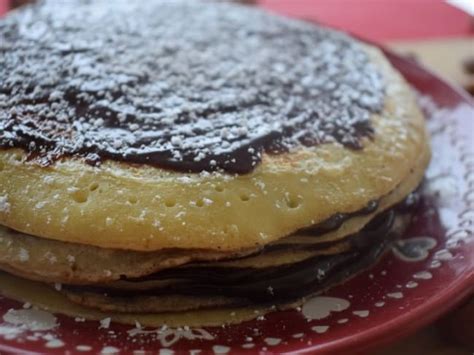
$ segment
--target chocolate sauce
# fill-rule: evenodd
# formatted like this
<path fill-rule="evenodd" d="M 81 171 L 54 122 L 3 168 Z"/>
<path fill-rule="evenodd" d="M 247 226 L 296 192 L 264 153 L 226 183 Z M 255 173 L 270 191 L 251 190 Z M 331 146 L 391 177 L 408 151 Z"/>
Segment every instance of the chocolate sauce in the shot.
<path fill-rule="evenodd" d="M 245 303 L 260 303 L 283 302 L 298 298 L 325 288 L 344 279 L 358 271 L 372 264 L 398 235 L 392 231 L 395 211 L 391 209 L 377 217 L 361 231 L 349 238 L 352 248 L 348 251 L 333 255 L 323 256 L 319 255 L 296 263 L 259 269 L 253 268 L 223 267 L 216 266 L 202 267 L 193 267 L 185 266 L 161 271 L 151 275 L 135 279 L 126 279 L 130 282 L 139 282 L 154 280 L 174 280 L 175 282 L 162 288 L 155 288 L 140 290 L 140 295 L 171 295 L 176 294 L 208 297 L 209 296 L 225 296 L 238 299 Z M 113 289 L 101 286 L 84 286 L 62 285 L 66 290 L 83 292 L 85 291 L 106 294 L 113 297 L 129 297 L 136 294 L 137 290 Z"/>
<path fill-rule="evenodd" d="M 317 236 L 339 228 L 344 222 L 351 218 L 370 214 L 376 211 L 379 205 L 379 201 L 373 200 L 368 203 L 366 207 L 351 213 L 337 213 L 332 216 L 326 220 L 320 223 L 299 230 L 294 234 L 308 234 Z"/>
<path fill-rule="evenodd" d="M 343 239 L 314 244 L 289 245 L 281 244 L 266 246 L 260 253 L 271 253 L 284 247 L 289 253 L 297 249 L 316 250 L 329 248 L 343 242 L 351 246 L 344 251 L 331 255 L 317 255 L 296 263 L 259 268 L 228 266 L 224 264 L 228 261 L 204 262 L 195 262 L 174 268 L 166 269 L 140 278 L 124 278 L 125 281 L 139 284 L 147 281 L 160 280 L 171 280 L 175 282 L 161 288 L 140 289 L 140 295 L 188 295 L 201 297 L 222 296 L 233 298 L 240 305 L 255 303 L 265 304 L 275 302 L 287 302 L 324 289 L 344 280 L 374 263 L 395 239 L 399 237 L 406 227 L 407 219 L 420 204 L 421 198 L 418 188 L 392 208 L 377 215 L 357 233 L 348 236 Z M 89 292 L 105 294 L 112 297 L 130 297 L 136 295 L 137 290 L 112 288 L 102 285 L 63 285 L 64 289 L 74 292 Z M 343 216 L 347 218 L 374 212 L 378 207 L 378 202 L 372 201 L 363 209 Z M 324 228 L 305 229 L 305 234 L 312 236 L 311 231 L 315 233 L 315 237 L 320 236 L 322 231 L 329 231 Z M 395 228 L 395 218 L 404 219 L 403 228 Z M 251 255 L 233 260 L 253 257 Z M 338 228 L 337 223 L 332 226 Z"/>
<path fill-rule="evenodd" d="M 383 109 L 384 82 L 359 43 L 345 35 L 298 21 L 281 18 L 258 10 L 229 4 L 180 1 L 166 2 L 155 0 L 145 2 L 69 1 L 58 5 L 48 1 L 20 10 L 0 21 L 0 149 L 18 147 L 28 152 L 31 159 L 47 165 L 63 157 L 81 157 L 91 164 L 98 164 L 105 159 L 144 164 L 186 172 L 222 170 L 231 173 L 249 173 L 259 164 L 263 153 L 277 154 L 304 147 L 336 141 L 352 149 L 362 149 L 364 139 L 374 135 L 370 115 Z"/>

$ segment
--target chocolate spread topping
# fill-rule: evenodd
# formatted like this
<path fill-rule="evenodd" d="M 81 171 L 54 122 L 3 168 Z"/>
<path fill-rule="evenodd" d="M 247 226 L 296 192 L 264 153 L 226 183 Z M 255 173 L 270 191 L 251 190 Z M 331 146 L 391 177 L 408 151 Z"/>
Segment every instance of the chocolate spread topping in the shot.
<path fill-rule="evenodd" d="M 337 213 L 333 215 L 324 221 L 320 223 L 301 229 L 294 234 L 310 234 L 318 236 L 327 232 L 338 229 L 344 222 L 351 218 L 367 215 L 372 213 L 376 211 L 379 205 L 379 201 L 373 200 L 368 203 L 366 207 L 351 213 Z"/>
<path fill-rule="evenodd" d="M 252 268 L 224 267 L 214 266 L 193 267 L 185 266 L 164 270 L 151 275 L 135 279 L 126 279 L 130 282 L 139 282 L 154 280 L 174 280 L 175 282 L 166 286 L 147 289 L 140 289 L 140 295 L 168 295 L 219 296 L 239 298 L 245 303 L 262 303 L 293 300 L 305 295 L 321 290 L 342 280 L 368 266 L 378 259 L 391 243 L 399 235 L 392 230 L 395 214 L 395 210 L 390 210 L 378 216 L 372 221 L 360 232 L 349 237 L 349 241 L 352 245 L 351 250 L 334 255 L 316 256 L 293 264 L 267 267 L 258 269 Z M 128 297 L 136 295 L 137 291 L 132 289 L 107 288 L 107 286 L 63 285 L 66 290 L 81 292 L 92 292 L 104 294 L 114 297 Z"/>
<path fill-rule="evenodd" d="M 321 291 L 345 279 L 371 265 L 386 251 L 393 241 L 401 236 L 410 223 L 412 212 L 423 202 L 417 190 L 409 194 L 405 199 L 389 209 L 377 215 L 357 233 L 348 236 L 341 240 L 335 240 L 313 245 L 303 245 L 304 248 L 312 249 L 327 248 L 342 242 L 351 244 L 349 249 L 333 255 L 317 255 L 296 263 L 275 265 L 259 268 L 231 266 L 221 265 L 219 261 L 211 263 L 195 262 L 177 267 L 163 270 L 137 278 L 124 278 L 127 282 L 140 284 L 147 281 L 158 280 L 174 281 L 164 286 L 153 286 L 148 289 L 140 286 L 140 295 L 187 295 L 207 297 L 212 296 L 224 296 L 234 298 L 237 304 L 284 302 L 293 300 L 312 293 Z M 105 285 L 75 285 L 67 284 L 62 286 L 66 291 L 99 293 L 112 297 L 132 297 L 138 293 L 136 289 L 116 288 Z M 377 208 L 377 202 L 371 202 L 363 209 L 351 215 L 355 216 L 373 211 Z M 396 218 L 401 218 L 403 227 L 396 227 Z M 289 253 L 300 245 L 286 246 Z M 264 248 L 263 253 L 271 253 L 275 248 Z M 321 230 L 314 229 L 315 237 L 320 236 Z M 305 231 L 310 235 L 312 229 Z"/>
<path fill-rule="evenodd" d="M 72 1 L 57 3 L 48 1 L 21 10 L 0 21 L 0 148 L 20 147 L 30 153 L 30 157 L 46 165 L 64 156 L 80 156 L 93 165 L 109 159 L 156 166 L 187 172 L 222 170 L 232 173 L 248 173 L 259 163 L 263 152 L 274 154 L 335 141 L 355 150 L 363 147 L 362 139 L 374 134 L 369 115 L 382 109 L 384 96 L 383 80 L 360 45 L 346 35 L 298 21 L 281 18 L 258 10 L 224 3 L 155 0 L 135 2 L 121 1 Z"/>

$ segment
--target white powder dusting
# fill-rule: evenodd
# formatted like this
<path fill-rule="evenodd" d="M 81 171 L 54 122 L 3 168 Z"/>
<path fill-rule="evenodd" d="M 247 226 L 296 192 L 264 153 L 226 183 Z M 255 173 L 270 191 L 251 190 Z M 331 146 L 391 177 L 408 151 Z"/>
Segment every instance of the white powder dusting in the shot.
<path fill-rule="evenodd" d="M 29 259 L 29 253 L 26 249 L 22 248 L 21 247 L 18 254 L 18 258 L 20 262 L 27 262 Z"/>
<path fill-rule="evenodd" d="M 11 205 L 10 204 L 8 201 L 8 196 L 6 195 L 2 196 L 0 196 L 0 213 L 4 213 L 6 214 L 10 212 Z"/>
<path fill-rule="evenodd" d="M 212 204 L 213 202 L 213 200 L 206 198 L 204 198 L 203 201 L 204 204 L 208 206 Z"/>
<path fill-rule="evenodd" d="M 81 154 L 93 162 L 100 160 L 97 151 L 129 157 L 135 154 L 158 154 L 168 163 L 186 159 L 189 169 L 200 171 L 198 162 L 206 161 L 210 169 L 229 169 L 237 158 L 225 159 L 226 153 L 238 151 L 252 168 L 261 159 L 261 150 L 247 145 L 262 137 L 285 136 L 278 143 L 286 147 L 333 142 L 354 146 L 360 144 L 358 137 L 370 135 L 370 115 L 383 109 L 386 83 L 363 46 L 345 34 L 315 25 L 274 16 L 250 7 L 236 7 L 229 4 L 200 1 L 147 1 L 142 7 L 128 1 L 86 3 L 76 4 L 62 1 L 60 9 L 46 1 L 39 11 L 26 8 L 21 15 L 12 14 L 6 28 L 0 35 L 10 54 L 3 60 L 0 80 L 7 91 L 13 87 L 15 95 L 2 95 L 5 116 L 11 119 L 5 127 L 11 140 L 18 136 L 19 129 L 36 141 L 28 149 L 50 156 L 59 152 Z M 8 31 L 16 25 L 25 28 L 41 28 L 41 41 L 32 41 L 20 31 Z M 71 95 L 78 98 L 88 107 L 95 107 L 94 114 L 75 115 L 76 100 L 70 100 Z M 24 100 L 29 102 L 40 97 L 46 99 L 46 104 L 17 105 Z M 54 141 L 54 150 L 40 143 L 40 138 Z M 123 17 L 141 19 L 124 24 Z M 42 117 L 40 123 L 28 117 Z M 47 62 L 38 53 L 48 55 Z M 68 72 L 68 80 L 64 80 L 63 72 Z M 188 53 L 183 58 L 175 53 Z M 65 30 L 73 25 L 74 31 Z"/>
<path fill-rule="evenodd" d="M 44 254 L 44 258 L 51 264 L 53 264 L 57 262 L 57 257 L 51 252 L 49 251 Z"/>

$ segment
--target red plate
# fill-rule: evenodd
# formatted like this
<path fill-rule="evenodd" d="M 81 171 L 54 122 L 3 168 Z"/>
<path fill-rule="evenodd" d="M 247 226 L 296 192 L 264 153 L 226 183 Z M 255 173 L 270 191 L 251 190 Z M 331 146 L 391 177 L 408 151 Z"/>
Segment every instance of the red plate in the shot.
<path fill-rule="evenodd" d="M 80 322 L 61 315 L 56 315 L 57 326 L 53 330 L 31 331 L 10 323 L 7 315 L 0 323 L 0 352 L 22 353 L 31 352 L 62 354 L 66 351 L 90 353 L 141 353 L 146 350 L 168 354 L 173 352 L 197 354 L 199 349 L 202 353 L 253 353 L 261 351 L 326 353 L 330 352 L 359 351 L 392 341 L 425 325 L 449 310 L 474 290 L 474 106 L 469 97 L 411 61 L 388 53 L 390 60 L 423 96 L 423 101 L 428 110 L 429 126 L 432 133 L 433 160 L 427 175 L 425 190 L 426 197 L 404 239 L 397 244 L 378 265 L 351 280 L 308 302 L 301 311 L 274 312 L 263 319 L 246 322 L 234 326 L 199 329 L 168 329 L 160 332 L 152 329 L 133 336 L 128 332 L 132 327 L 114 323 L 107 329 L 99 329 L 99 323 L 94 321 Z M 23 304 L 7 299 L 0 299 L 0 315 L 12 309 L 22 309 Z"/>

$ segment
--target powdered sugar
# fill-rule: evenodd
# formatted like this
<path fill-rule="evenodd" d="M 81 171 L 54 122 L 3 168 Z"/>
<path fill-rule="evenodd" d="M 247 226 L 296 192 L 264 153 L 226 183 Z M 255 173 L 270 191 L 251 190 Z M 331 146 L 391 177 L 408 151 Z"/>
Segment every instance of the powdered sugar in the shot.
<path fill-rule="evenodd" d="M 28 250 L 24 249 L 25 248 L 20 248 L 18 255 L 18 258 L 20 262 L 27 262 L 29 259 L 29 254 Z"/>
<path fill-rule="evenodd" d="M 8 196 L 4 195 L 6 196 L 0 196 L 0 213 L 9 213 L 10 211 L 10 207 L 11 207 L 9 202 L 8 201 Z"/>
<path fill-rule="evenodd" d="M 372 130 L 369 120 L 370 113 L 382 109 L 384 94 L 383 81 L 368 56 L 356 41 L 343 34 L 301 22 L 270 15 L 258 10 L 221 3 L 179 1 L 113 2 L 101 1 L 57 4 L 46 1 L 45 5 L 15 13 L 0 24 L 0 49 L 6 54 L 0 58 L 0 132 L 0 146 L 18 145 L 48 159 L 61 154 L 81 154 L 92 164 L 104 157 L 193 171 L 222 169 L 237 172 L 250 171 L 260 161 L 262 150 L 281 151 L 301 145 L 312 145 L 336 141 L 354 147 L 360 147 L 359 138 L 370 135 Z M 32 28 L 42 28 L 41 36 L 33 35 Z M 18 31 L 11 30 L 21 23 Z"/>

